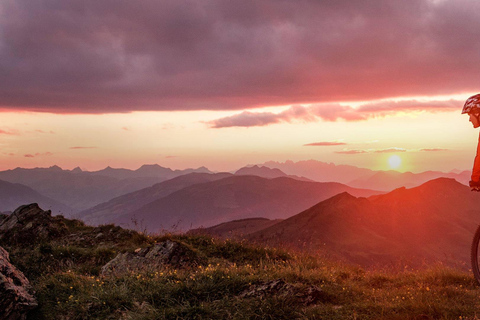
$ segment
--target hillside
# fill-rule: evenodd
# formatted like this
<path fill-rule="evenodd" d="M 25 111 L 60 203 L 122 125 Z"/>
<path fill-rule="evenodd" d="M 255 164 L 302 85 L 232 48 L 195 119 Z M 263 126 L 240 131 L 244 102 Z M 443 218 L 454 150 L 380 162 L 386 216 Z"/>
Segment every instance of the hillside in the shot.
<path fill-rule="evenodd" d="M 214 226 L 219 223 L 240 219 L 261 217 L 272 219 L 284 219 L 338 193 L 346 191 L 359 196 L 367 196 L 379 193 L 371 190 L 356 189 L 337 183 L 329 183 L 307 182 L 284 177 L 280 178 L 269 179 L 253 176 L 232 176 L 220 180 L 197 184 L 184 188 L 141 207 L 116 218 L 112 218 L 108 223 L 114 223 L 124 226 L 132 226 L 134 220 L 140 228 L 152 232 L 167 230 L 185 231 L 193 228 Z"/>
<path fill-rule="evenodd" d="M 307 255 L 233 241 L 223 241 L 203 236 L 147 236 L 114 226 L 88 227 L 79 221 L 48 217 L 40 210 L 38 216 L 51 222 L 36 223 L 35 206 L 28 206 L 30 222 L 49 231 L 41 237 L 30 237 L 29 229 L 24 227 L 26 220 L 12 226 L 18 237 L 4 237 L 5 230 L 0 230 L 0 245 L 9 251 L 11 262 L 23 272 L 33 286 L 39 306 L 28 313 L 26 319 L 263 319 L 327 319 L 332 320 L 355 319 L 475 319 L 480 308 L 479 289 L 470 273 L 440 266 L 417 270 L 400 265 L 398 269 L 369 270 L 329 260 L 323 257 Z M 173 260 L 157 267 L 153 272 L 146 266 L 132 273 L 100 275 L 100 270 L 114 258 L 131 256 L 165 242 L 175 243 L 190 249 L 199 262 L 197 266 L 175 266 Z"/>
<path fill-rule="evenodd" d="M 346 193 L 335 196 L 275 225 L 252 234 L 248 239 L 273 245 L 286 245 L 330 254 L 348 261 L 365 265 L 404 262 L 408 264 L 420 265 L 425 262 L 429 263 L 438 261 L 457 266 L 469 264 L 469 247 L 476 227 L 480 220 L 480 195 L 470 192 L 469 188 L 452 179 L 440 178 L 411 189 L 401 188 L 386 194 L 363 198 L 356 198 Z"/>
<path fill-rule="evenodd" d="M 194 229 L 188 231 L 188 234 L 202 234 L 209 235 L 223 239 L 238 239 L 242 240 L 249 234 L 265 229 L 283 220 L 279 219 L 271 220 L 266 218 L 251 218 L 247 219 L 236 220 L 219 224 L 211 227 Z"/>
<path fill-rule="evenodd" d="M 402 187 L 411 188 L 422 184 L 428 181 L 442 177 L 455 179 L 462 184 L 468 185 L 471 173 L 470 171 L 464 171 L 456 173 L 454 172 L 447 173 L 436 171 L 428 171 L 420 173 L 405 172 L 403 173 L 395 171 L 378 171 L 373 174 L 348 182 L 347 184 L 354 187 L 360 187 L 369 188 L 377 190 L 390 191 L 396 188 Z"/>
<path fill-rule="evenodd" d="M 24 185 L 16 183 L 12 183 L 0 180 L 0 212 L 12 211 L 21 205 L 26 203 L 35 202 L 39 203 L 42 207 L 52 211 L 55 214 L 60 214 L 69 215 L 74 211 L 66 205 L 55 200 L 51 199 Z"/>
<path fill-rule="evenodd" d="M 89 209 L 80 212 L 76 216 L 87 223 L 97 225 L 97 224 L 110 223 L 114 221 L 120 216 L 126 213 L 134 211 L 156 200 L 160 199 L 186 187 L 196 184 L 222 179 L 232 175 L 228 173 L 209 174 L 207 173 L 190 173 L 154 185 L 134 192 L 123 195 Z"/>

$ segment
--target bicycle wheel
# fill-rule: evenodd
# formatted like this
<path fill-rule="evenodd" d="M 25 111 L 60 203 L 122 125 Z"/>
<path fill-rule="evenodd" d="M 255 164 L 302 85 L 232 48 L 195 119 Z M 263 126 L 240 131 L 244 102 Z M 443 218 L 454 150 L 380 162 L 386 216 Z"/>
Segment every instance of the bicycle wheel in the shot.
<path fill-rule="evenodd" d="M 480 226 L 478 226 L 473 239 L 471 247 L 471 259 L 472 271 L 477 282 L 480 286 L 480 269 L 479 265 L 480 261 L 480 230 Z"/>

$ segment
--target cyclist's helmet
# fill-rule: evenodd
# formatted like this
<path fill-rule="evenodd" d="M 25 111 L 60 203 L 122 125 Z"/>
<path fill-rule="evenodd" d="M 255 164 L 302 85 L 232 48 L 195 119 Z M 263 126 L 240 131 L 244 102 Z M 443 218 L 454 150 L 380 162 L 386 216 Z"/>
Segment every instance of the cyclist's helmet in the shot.
<path fill-rule="evenodd" d="M 466 101 L 464 106 L 462 110 L 462 114 L 469 113 L 476 113 L 480 114 L 480 94 L 476 94 L 476 95 L 469 97 Z"/>

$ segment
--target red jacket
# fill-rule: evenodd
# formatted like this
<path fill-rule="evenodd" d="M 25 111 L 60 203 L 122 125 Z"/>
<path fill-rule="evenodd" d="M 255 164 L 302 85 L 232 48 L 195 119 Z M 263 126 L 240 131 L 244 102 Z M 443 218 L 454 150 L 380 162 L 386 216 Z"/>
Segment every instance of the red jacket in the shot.
<path fill-rule="evenodd" d="M 474 162 L 471 179 L 474 182 L 479 182 L 480 180 L 480 135 L 479 137 L 479 143 L 477 147 L 477 151 Z"/>

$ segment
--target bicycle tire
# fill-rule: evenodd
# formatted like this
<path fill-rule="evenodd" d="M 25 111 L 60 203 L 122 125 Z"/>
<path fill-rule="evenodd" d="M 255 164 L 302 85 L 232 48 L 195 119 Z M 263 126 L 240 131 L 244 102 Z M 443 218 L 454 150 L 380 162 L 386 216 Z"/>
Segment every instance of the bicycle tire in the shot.
<path fill-rule="evenodd" d="M 480 265 L 479 267 L 480 259 L 480 251 L 479 253 L 480 245 L 480 225 L 479 225 L 474 235 L 471 247 L 471 261 L 472 271 L 475 278 L 478 284 L 480 285 Z"/>

